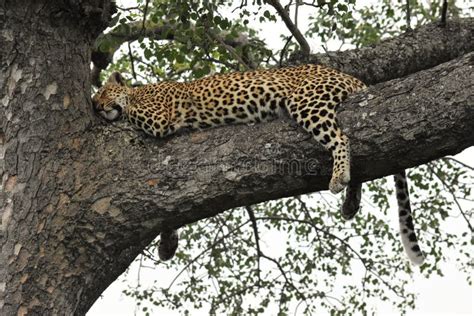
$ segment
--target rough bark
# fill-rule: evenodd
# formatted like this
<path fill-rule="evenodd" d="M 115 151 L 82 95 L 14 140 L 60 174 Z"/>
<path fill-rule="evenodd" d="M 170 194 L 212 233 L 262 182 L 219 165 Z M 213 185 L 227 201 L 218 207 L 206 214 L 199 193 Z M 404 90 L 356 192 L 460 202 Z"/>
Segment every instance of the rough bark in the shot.
<path fill-rule="evenodd" d="M 330 156 L 296 126 L 282 120 L 253 126 L 233 126 L 157 140 L 126 129 L 123 124 L 105 125 L 90 112 L 89 56 L 94 37 L 107 19 L 109 1 L 15 1 L 1 3 L 0 52 L 0 172 L 2 176 L 0 191 L 1 218 L 0 243 L 0 315 L 61 315 L 84 314 L 101 293 L 130 263 L 141 250 L 164 228 L 177 227 L 218 213 L 228 208 L 326 188 L 331 168 Z M 402 79 L 380 84 L 346 102 L 339 119 L 352 140 L 354 161 L 353 176 L 360 180 L 372 179 L 449 154 L 453 154 L 473 144 L 473 53 L 464 57 Z"/>
<path fill-rule="evenodd" d="M 0 218 L 0 315 L 72 315 L 77 309 L 83 292 L 94 276 L 83 274 L 83 261 L 88 259 L 84 238 L 75 233 L 84 209 L 75 206 L 73 188 L 68 181 L 73 178 L 78 185 L 80 181 L 73 170 L 82 164 L 74 160 L 80 144 L 77 140 L 94 121 L 94 116 L 88 105 L 89 99 L 90 48 L 95 38 L 107 25 L 110 15 L 110 1 L 84 0 L 40 1 L 8 0 L 0 2 Z"/>
<path fill-rule="evenodd" d="M 440 27 L 438 23 L 432 23 L 407 32 L 397 37 L 387 39 L 376 45 L 342 52 L 330 52 L 326 54 L 314 55 L 305 61 L 321 63 L 355 76 L 368 84 L 374 84 L 406 76 L 415 72 L 433 67 L 439 64 L 456 58 L 474 50 L 474 17 L 449 22 L 445 27 Z M 301 63 L 301 58 L 296 57 L 295 63 Z"/>

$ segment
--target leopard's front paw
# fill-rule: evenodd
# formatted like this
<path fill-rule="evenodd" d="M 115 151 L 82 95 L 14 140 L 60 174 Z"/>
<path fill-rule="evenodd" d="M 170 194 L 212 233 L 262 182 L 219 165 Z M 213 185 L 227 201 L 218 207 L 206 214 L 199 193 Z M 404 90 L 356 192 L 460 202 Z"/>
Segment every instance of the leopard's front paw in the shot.
<path fill-rule="evenodd" d="M 329 184 L 329 188 L 331 192 L 331 193 L 336 194 L 342 191 L 348 184 L 350 180 L 350 173 L 347 171 L 337 175 L 335 174 L 334 174 Z"/>
<path fill-rule="evenodd" d="M 336 194 L 340 192 L 345 188 L 346 184 L 343 183 L 340 178 L 336 177 L 333 177 L 330 182 L 329 185 L 329 191 L 330 189 L 331 193 Z"/>

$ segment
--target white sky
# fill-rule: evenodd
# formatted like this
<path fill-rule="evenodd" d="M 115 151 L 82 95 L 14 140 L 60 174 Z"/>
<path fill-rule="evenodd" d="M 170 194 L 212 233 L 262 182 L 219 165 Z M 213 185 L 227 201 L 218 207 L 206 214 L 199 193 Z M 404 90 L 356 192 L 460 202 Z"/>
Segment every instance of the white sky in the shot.
<path fill-rule="evenodd" d="M 464 273 L 458 272 L 454 262 L 446 262 L 442 267 L 445 277 L 436 276 L 426 280 L 418 273 L 414 273 L 412 286 L 418 294 L 416 310 L 408 313 L 408 315 L 424 316 L 433 315 L 473 315 L 474 290 L 467 284 Z M 117 316 L 142 315 L 139 308 L 137 308 L 135 300 L 124 295 L 121 291 L 126 288 L 126 284 L 136 284 L 136 278 L 138 270 L 138 264 L 136 261 L 130 268 L 130 272 L 127 279 L 122 275 L 107 289 L 87 314 L 87 316 L 106 316 L 110 315 Z M 274 23 L 260 25 L 261 30 L 260 36 L 266 40 L 268 44 L 274 48 L 281 47 L 280 33 L 282 30 L 286 36 L 288 32 L 283 24 L 276 27 Z M 141 279 L 143 284 L 148 280 L 157 280 L 162 284 L 168 285 L 174 275 L 162 269 L 158 270 L 142 269 Z M 455 157 L 468 164 L 472 165 L 474 161 L 474 147 L 471 147 Z M 393 308 L 390 303 L 379 303 L 378 308 L 378 315 L 400 315 Z M 177 312 L 160 309 L 154 309 L 151 314 L 167 316 L 181 315 Z M 321 44 L 316 41 L 308 40 L 313 51 L 321 51 Z M 118 5 L 126 7 L 134 5 L 135 0 L 118 0 Z M 452 222 L 448 228 L 453 233 L 461 222 Z M 328 45 L 330 50 L 338 48 L 337 42 Z M 366 5 L 372 1 L 357 1 L 362 5 Z M 304 23 L 305 18 L 303 14 L 299 19 L 300 23 Z M 199 312 L 192 315 L 207 315 L 207 312 Z M 446 249 L 447 252 L 455 252 L 455 249 Z"/>

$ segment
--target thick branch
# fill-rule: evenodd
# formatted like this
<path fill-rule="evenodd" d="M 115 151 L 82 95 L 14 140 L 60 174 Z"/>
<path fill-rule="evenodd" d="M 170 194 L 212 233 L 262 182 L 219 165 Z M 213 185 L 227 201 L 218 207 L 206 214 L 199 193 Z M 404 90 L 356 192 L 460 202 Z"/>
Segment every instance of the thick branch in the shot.
<path fill-rule="evenodd" d="M 103 242 L 114 244 L 114 249 L 127 249 L 136 254 L 145 242 L 164 229 L 174 228 L 213 215 L 230 208 L 268 200 L 326 189 L 330 177 L 332 162 L 329 154 L 299 128 L 286 121 L 278 121 L 250 126 L 231 126 L 191 133 L 162 140 L 137 136 L 135 131 L 125 131 L 116 125 L 97 128 L 86 135 L 88 142 L 83 145 L 81 155 L 77 158 L 84 167 L 79 171 L 86 186 L 77 193 L 74 199 L 84 208 L 84 214 L 91 214 L 91 209 L 106 216 L 96 220 L 96 233 L 109 235 Z M 338 119 L 351 140 L 353 161 L 352 174 L 354 179 L 364 181 L 392 174 L 401 169 L 415 166 L 449 154 L 455 154 L 474 144 L 472 125 L 474 118 L 474 74 L 472 70 L 474 52 L 463 57 L 407 77 L 374 86 L 364 93 L 354 96 L 345 103 Z M 113 221 L 114 226 L 104 225 L 108 232 L 101 232 L 102 221 Z M 132 259 L 122 256 L 119 261 L 124 267 Z M 97 288 L 86 295 L 94 297 L 100 294 L 101 289 Z"/>
<path fill-rule="evenodd" d="M 463 19 L 448 21 L 445 27 L 440 27 L 437 22 L 426 25 L 396 37 L 385 40 L 376 45 L 359 49 L 316 55 L 308 60 L 297 60 L 293 63 L 316 61 L 355 76 L 369 85 L 403 77 L 421 70 L 427 69 L 461 56 L 474 50 L 474 18 Z"/>
<path fill-rule="evenodd" d="M 105 165 L 93 167 L 99 170 L 121 170 L 114 173 L 115 184 L 95 193 L 99 196 L 111 196 L 114 204 L 120 208 L 132 209 L 143 207 L 172 226 L 178 226 L 232 207 L 254 203 L 270 199 L 326 189 L 331 170 L 330 155 L 298 128 L 286 122 L 276 121 L 266 124 L 258 124 L 254 126 L 231 126 L 172 137 L 168 140 L 143 139 L 143 144 L 130 144 L 130 140 L 136 136 L 134 132 L 116 133 L 117 127 L 105 127 L 105 132 L 94 131 L 94 144 L 100 144 L 98 153 Z M 364 181 L 391 174 L 400 169 L 415 166 L 449 154 L 454 154 L 474 144 L 472 125 L 474 117 L 474 75 L 472 71 L 473 52 L 461 58 L 405 78 L 377 85 L 347 102 L 339 115 L 339 120 L 351 140 L 353 160 L 353 178 Z M 100 182 L 112 181 L 105 173 Z M 147 185 L 147 181 L 157 178 L 152 185 Z"/>

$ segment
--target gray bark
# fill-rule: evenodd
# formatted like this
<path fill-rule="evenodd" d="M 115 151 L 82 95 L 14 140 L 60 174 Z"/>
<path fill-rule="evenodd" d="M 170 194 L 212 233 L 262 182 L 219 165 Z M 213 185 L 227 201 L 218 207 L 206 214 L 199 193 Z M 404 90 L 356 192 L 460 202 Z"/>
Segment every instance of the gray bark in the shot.
<path fill-rule="evenodd" d="M 124 124 L 106 125 L 92 114 L 90 104 L 89 57 L 94 38 L 107 20 L 110 1 L 37 1 L 33 3 L 15 0 L 1 3 L 0 52 L 0 172 L 1 176 L 0 199 L 0 315 L 84 314 L 102 292 L 131 262 L 142 249 L 163 229 L 177 227 L 218 213 L 229 208 L 286 196 L 326 189 L 332 162 L 330 155 L 298 128 L 285 120 L 251 126 L 234 126 L 182 135 L 160 140 L 126 129 Z M 359 180 L 369 180 L 449 154 L 453 154 L 473 144 L 473 53 L 447 63 L 391 82 L 381 83 L 345 102 L 339 120 L 352 140 L 353 176 Z M 384 76 L 376 73 L 372 82 Z M 453 55 L 462 50 L 454 46 Z M 420 52 L 411 49 L 413 58 Z M 384 63 L 374 59 L 365 62 Z"/>

